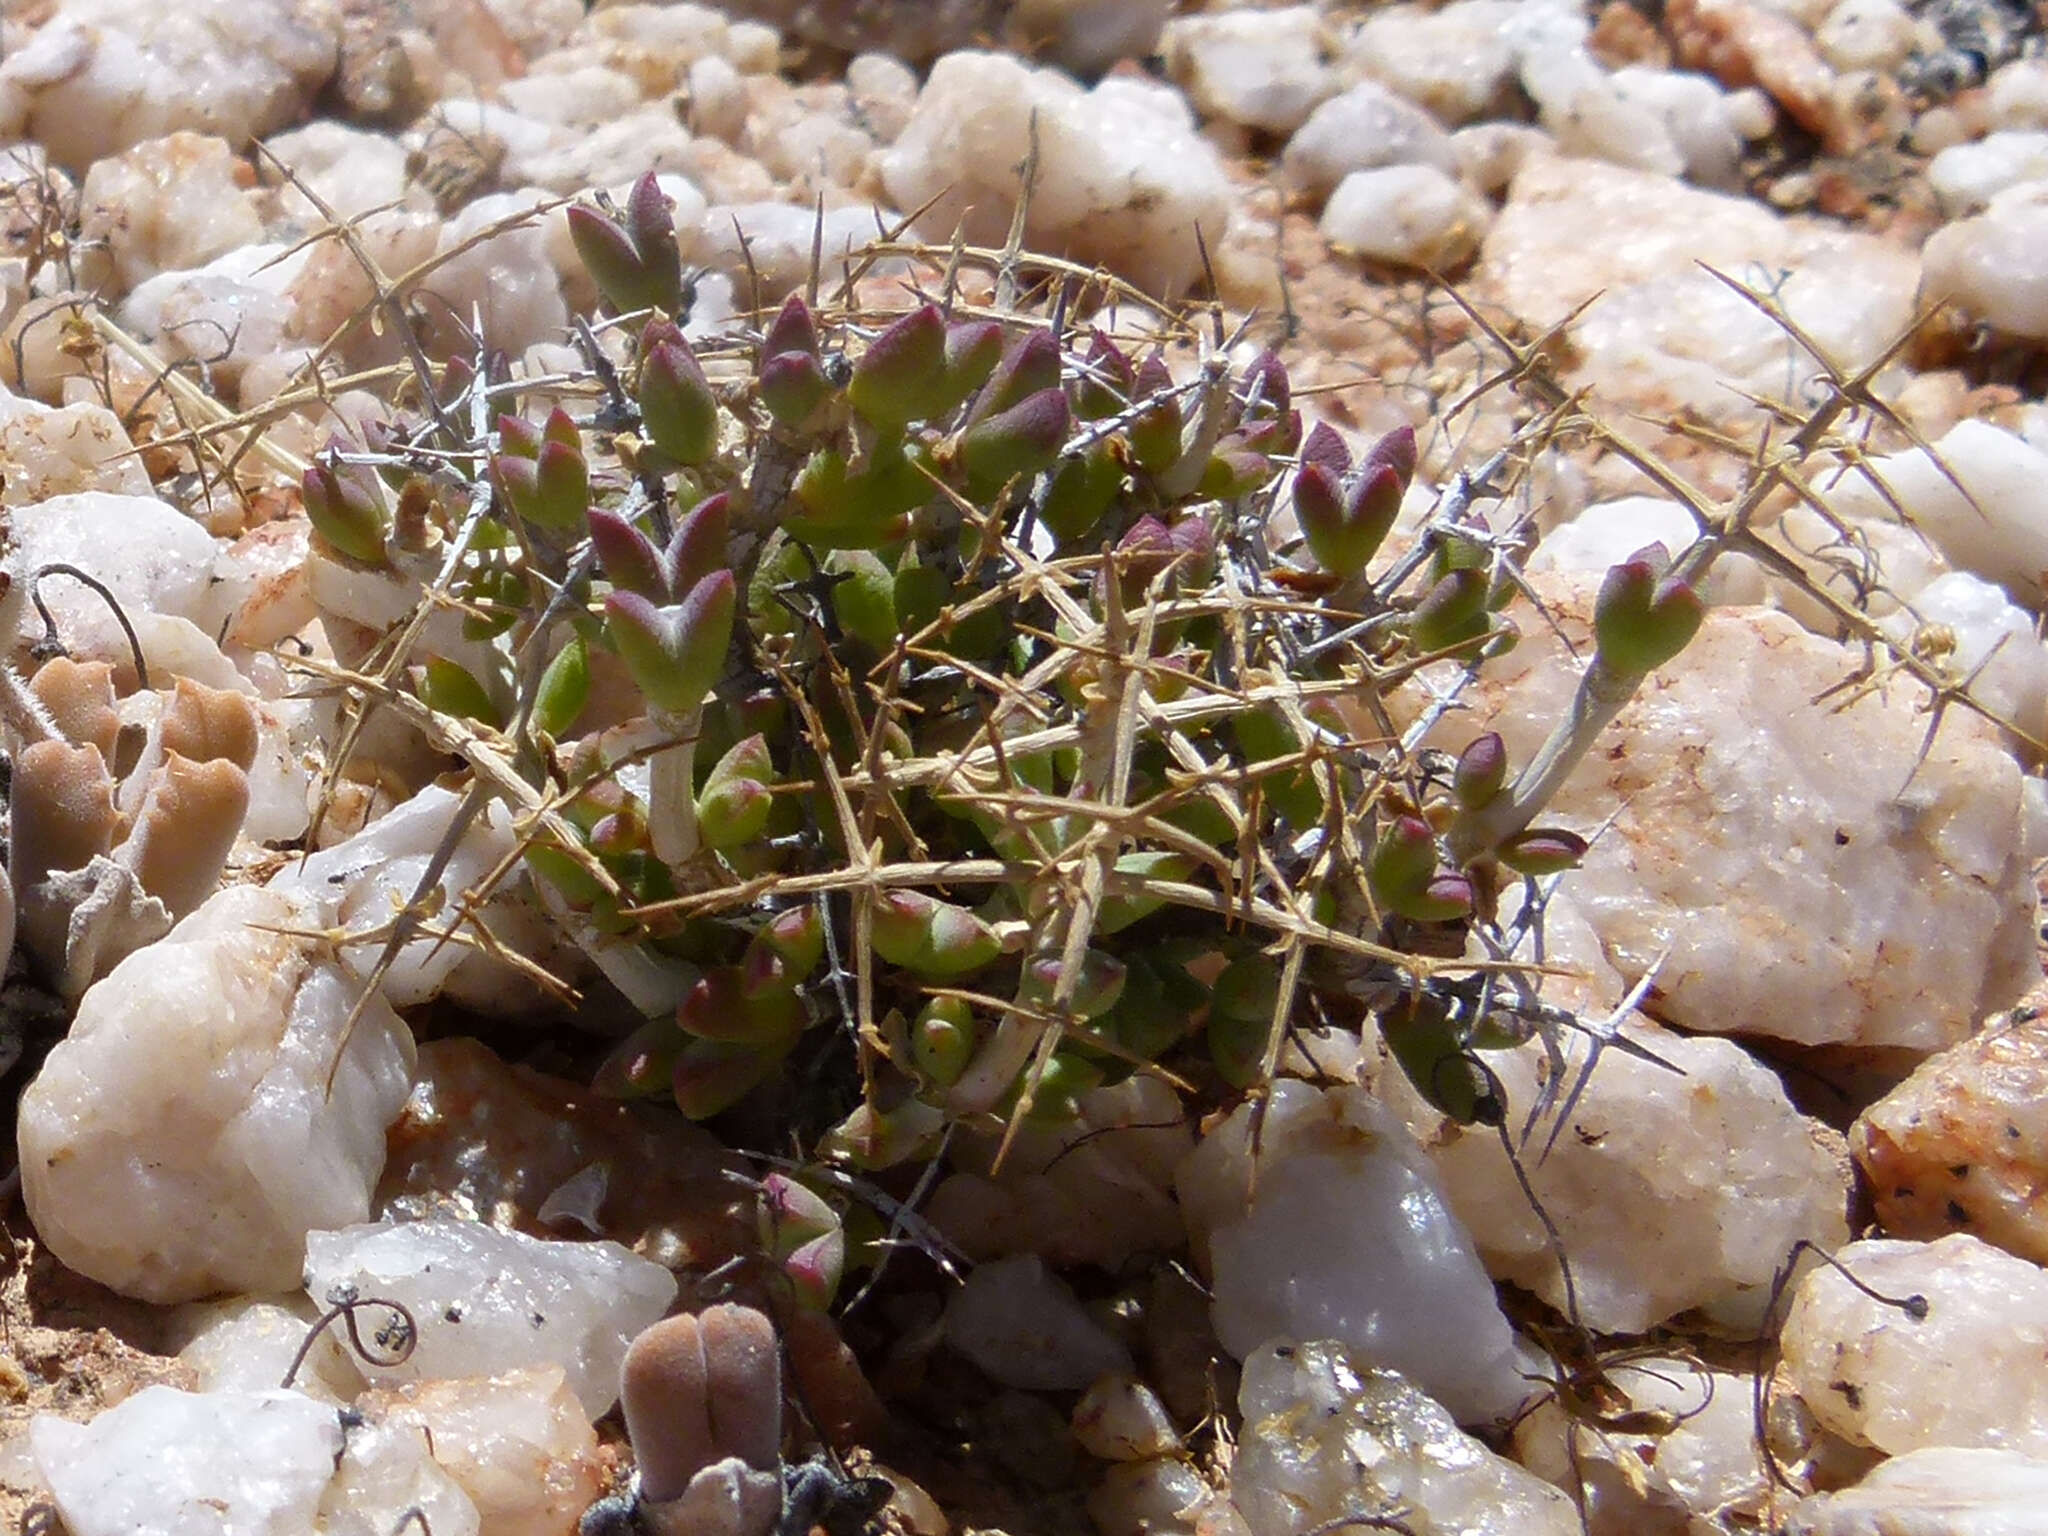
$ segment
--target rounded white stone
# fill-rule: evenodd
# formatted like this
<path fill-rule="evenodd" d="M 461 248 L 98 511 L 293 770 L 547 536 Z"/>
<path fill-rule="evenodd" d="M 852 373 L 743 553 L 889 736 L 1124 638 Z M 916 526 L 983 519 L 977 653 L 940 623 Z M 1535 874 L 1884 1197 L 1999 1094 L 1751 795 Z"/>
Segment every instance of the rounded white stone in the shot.
<path fill-rule="evenodd" d="M 2048 339 L 2048 181 L 2026 181 L 2006 188 L 1983 213 L 1948 224 L 1931 235 L 1922 251 L 1923 293 L 1928 300 L 1950 300 L 1996 330 L 2030 340 Z"/>
<path fill-rule="evenodd" d="M 1326 198 L 1351 172 L 1395 164 L 1423 164 L 1456 175 L 1460 161 L 1449 136 L 1426 112 L 1374 82 L 1363 81 L 1318 106 L 1290 139 L 1282 156 L 1282 170 L 1290 183 L 1315 199 Z"/>
<path fill-rule="evenodd" d="M 1883 1240 L 1853 1243 L 1835 1255 L 1857 1281 L 1887 1300 L 1875 1299 L 1828 1266 L 1815 1264 L 1800 1282 L 1781 1337 L 1784 1368 L 1791 1385 L 1826 1429 L 1846 1439 L 1894 1455 L 1935 1446 L 1991 1447 L 2048 1458 L 2048 1377 L 2039 1364 L 2048 1354 L 2048 1271 L 1963 1233 L 1926 1243 Z M 1917 1295 L 1925 1300 L 1924 1316 L 1914 1317 L 1901 1303 Z"/>
<path fill-rule="evenodd" d="M 24 1198 L 41 1237 L 67 1266 L 127 1295 L 164 1303 L 224 1292 L 275 1293 L 299 1283 L 307 1231 L 362 1219 L 385 1155 L 384 1133 L 409 1092 L 414 1053 L 411 1033 L 379 996 L 364 1005 L 335 1067 L 361 986 L 293 932 L 326 928 L 334 909 L 308 895 L 241 886 L 220 891 L 162 940 L 130 956 L 85 993 L 69 1037 L 55 1048 L 20 1101 L 19 1136 Z"/>
<path fill-rule="evenodd" d="M 1443 270 L 1457 265 L 1472 254 L 1485 232 L 1490 215 L 1482 200 L 1445 172 L 1431 165 L 1407 164 L 1353 172 L 1345 177 L 1325 208 L 1320 227 L 1332 246 L 1363 258 L 1389 264 Z"/>

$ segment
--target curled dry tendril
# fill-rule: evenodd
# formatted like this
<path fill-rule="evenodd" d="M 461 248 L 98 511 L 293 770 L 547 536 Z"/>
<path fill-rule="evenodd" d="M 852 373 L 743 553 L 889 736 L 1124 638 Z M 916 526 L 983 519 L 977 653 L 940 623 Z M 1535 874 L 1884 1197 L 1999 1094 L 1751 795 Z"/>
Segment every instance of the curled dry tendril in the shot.
<path fill-rule="evenodd" d="M 329 1309 L 312 1324 L 281 1382 L 281 1387 L 289 1390 L 318 1339 L 339 1319 L 343 1323 L 350 1348 L 367 1363 L 380 1368 L 391 1368 L 403 1364 L 412 1354 L 419 1338 L 416 1320 L 408 1308 L 394 1299 L 359 1296 L 353 1286 L 342 1285 L 329 1292 Z M 357 1312 L 364 1307 L 382 1308 L 392 1314 L 389 1321 L 369 1335 L 367 1343 L 358 1323 Z"/>

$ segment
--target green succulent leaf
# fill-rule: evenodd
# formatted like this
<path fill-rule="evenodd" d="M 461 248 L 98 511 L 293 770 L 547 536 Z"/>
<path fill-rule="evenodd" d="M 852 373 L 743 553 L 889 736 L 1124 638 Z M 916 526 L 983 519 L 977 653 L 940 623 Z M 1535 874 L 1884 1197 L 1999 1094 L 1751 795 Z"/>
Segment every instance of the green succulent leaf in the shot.
<path fill-rule="evenodd" d="M 535 729 L 550 737 L 561 738 L 570 731 L 588 703 L 591 681 L 587 644 L 580 635 L 573 635 L 550 661 L 543 673 L 534 698 L 532 719 Z"/>

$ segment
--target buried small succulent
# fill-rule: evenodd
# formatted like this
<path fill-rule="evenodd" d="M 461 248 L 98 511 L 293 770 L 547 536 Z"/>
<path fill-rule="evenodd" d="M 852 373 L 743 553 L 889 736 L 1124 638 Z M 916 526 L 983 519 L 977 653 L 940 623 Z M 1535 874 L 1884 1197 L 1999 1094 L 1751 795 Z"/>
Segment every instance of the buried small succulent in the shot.
<path fill-rule="evenodd" d="M 824 1528 L 834 1536 L 861 1531 L 894 1491 L 887 1479 L 846 1477 L 826 1459 L 785 1465 L 782 1460 L 782 1391 L 780 1348 L 774 1326 L 763 1312 L 738 1304 L 721 1304 L 659 1321 L 635 1338 L 622 1362 L 620 1402 L 638 1471 L 629 1490 L 592 1508 L 580 1523 L 583 1536 L 765 1536 Z"/>
<path fill-rule="evenodd" d="M 379 424 L 369 445 L 338 445 L 306 474 L 316 594 L 330 611 L 405 642 L 350 678 L 409 695 L 435 733 L 534 824 L 523 858 L 537 902 L 639 1013 L 598 1083 L 715 1117 L 851 1039 L 823 1147 L 869 1167 L 927 1154 L 950 1122 L 1062 1118 L 1088 1090 L 1139 1070 L 1236 1089 L 1268 1077 L 1294 1019 L 1381 1017 L 1423 1092 L 1472 1116 L 1487 1097 L 1473 1049 L 1512 1043 L 1555 1018 L 1463 962 L 1467 929 L 1493 923 L 1502 886 L 1570 869 L 1585 842 L 1538 819 L 1565 773 L 1646 673 L 1678 651 L 1700 619 L 1692 589 L 1648 550 L 1609 575 L 1579 704 L 1519 772 L 1489 736 L 1440 774 L 1423 745 L 1446 700 L 1514 642 L 1515 545 L 1471 505 L 1502 465 L 1456 483 L 1398 537 L 1419 457 L 1406 427 L 1351 450 L 1327 424 L 1305 432 L 1284 365 L 1152 311 L 1149 334 L 1073 322 L 1078 292 L 1049 321 L 948 295 L 890 315 L 794 295 L 750 332 L 699 350 L 674 323 L 685 292 L 648 178 L 620 212 L 574 210 L 576 244 L 612 314 L 576 396 L 523 391 L 485 357 L 446 369 L 432 409 Z"/>
<path fill-rule="evenodd" d="M 117 702 L 113 667 L 58 655 L 42 663 L 17 701 L 10 734 L 16 739 L 9 797 L 9 863 L 21 937 L 33 962 L 57 992 L 75 998 L 128 953 L 162 936 L 213 892 L 249 810 L 249 778 L 258 748 L 258 717 L 248 697 L 179 678 L 168 693 L 141 687 Z"/>

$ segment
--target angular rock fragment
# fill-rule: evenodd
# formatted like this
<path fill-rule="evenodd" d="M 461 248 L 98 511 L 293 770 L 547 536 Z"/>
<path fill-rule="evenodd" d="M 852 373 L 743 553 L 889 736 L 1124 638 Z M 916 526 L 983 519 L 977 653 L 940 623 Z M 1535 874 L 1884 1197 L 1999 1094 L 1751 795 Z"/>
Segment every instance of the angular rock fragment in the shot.
<path fill-rule="evenodd" d="M 193 1393 L 156 1385 L 82 1425 L 47 1416 L 36 1418 L 29 1430 L 29 1449 L 71 1536 L 132 1536 L 139 1531 L 218 1532 L 225 1536 L 299 1536 L 309 1529 L 343 1446 L 342 1425 L 334 1408 L 299 1394 L 285 1391 Z"/>
<path fill-rule="evenodd" d="M 1338 87 L 1337 77 L 1324 58 L 1323 23 L 1312 4 L 1214 13 L 1181 17 L 1168 24 L 1161 45 L 1168 72 L 1201 114 L 1243 126 L 1278 133 L 1293 133 Z"/>
<path fill-rule="evenodd" d="M 1864 1293 L 1829 1266 L 1811 1269 L 1799 1286 L 1782 1334 L 1783 1370 L 1792 1387 L 1825 1428 L 1847 1440 L 1895 1455 L 1935 1446 L 1995 1447 L 2048 1458 L 2048 1377 L 2039 1364 L 2048 1354 L 2048 1272 L 1967 1235 L 1955 1234 L 1927 1244 L 1884 1240 L 1853 1243 L 1836 1256 L 1858 1281 L 1888 1301 Z M 1924 1297 L 1922 1308 L 1903 1304 Z"/>
<path fill-rule="evenodd" d="M 1035 69 L 1002 55 L 962 51 L 937 63 L 902 134 L 880 160 L 884 187 L 898 206 L 915 209 L 938 197 L 919 224 L 943 240 L 960 226 L 969 240 L 1001 245 L 1018 192 L 1015 167 L 1036 112 L 1039 160 L 1025 237 L 1033 248 L 1107 266 L 1152 291 L 1179 294 L 1201 273 L 1196 228 L 1214 243 L 1227 225 L 1233 196 L 1217 152 L 1197 135 L 1184 102 L 1173 91 L 1138 80 L 1111 78 L 1086 92 L 1058 71 Z"/>
<path fill-rule="evenodd" d="M 1714 610 L 1683 655 L 1653 675 L 1593 747 L 1544 814 L 1589 833 L 1620 807 L 1568 887 L 1610 962 L 1631 982 L 1668 951 L 1657 979 L 1657 1014 L 1685 1030 L 1932 1051 L 1964 1037 L 1979 1019 L 2019 997 L 2039 974 L 2019 769 L 1991 723 L 1952 709 L 1929 744 L 1923 692 L 1898 679 L 1825 709 L 1811 701 L 1848 681 L 1853 659 L 1781 615 L 1754 610 Z M 1454 751 L 1481 729 L 1500 732 L 1514 762 L 1527 761 L 1568 707 L 1581 664 L 1563 653 L 1558 628 L 1587 654 L 1593 593 L 1590 581 L 1537 577 L 1549 618 L 1524 621 L 1521 644 L 1472 691 L 1441 744 Z"/>
<path fill-rule="evenodd" d="M 1461 1432 L 1447 1412 L 1400 1373 L 1376 1368 L 1336 1343 L 1274 1341 L 1247 1358 L 1238 1397 L 1244 1423 L 1231 1471 L 1231 1499 L 1253 1536 L 1300 1536 L 1337 1527 L 1348 1517 L 1398 1514 L 1406 1528 L 1421 1536 L 1566 1536 L 1581 1529 L 1567 1495 Z"/>
<path fill-rule="evenodd" d="M 2048 1263 L 2048 1024 L 2036 999 L 1994 1019 L 1982 1032 L 1930 1058 L 1889 1095 L 1866 1109 L 1850 1130 L 1851 1148 L 1867 1180 L 1879 1222 L 1889 1234 L 1903 1238 L 1929 1238 L 1960 1230 L 2037 1263 Z"/>
<path fill-rule="evenodd" d="M 307 1291 L 317 1306 L 342 1293 L 394 1301 L 409 1309 L 416 1329 L 410 1339 L 394 1334 L 379 1359 L 359 1362 L 366 1376 L 381 1384 L 485 1376 L 515 1368 L 559 1366 L 592 1420 L 606 1412 L 617 1396 L 619 1365 L 630 1339 L 665 1313 L 677 1293 L 675 1278 L 665 1269 L 608 1242 L 546 1241 L 473 1223 L 431 1220 L 368 1224 L 310 1234 L 307 1244 Z M 366 1321 L 382 1329 L 388 1320 L 371 1307 Z"/>
<path fill-rule="evenodd" d="M 1581 1320 L 1599 1331 L 1639 1333 L 1692 1308 L 1706 1307 L 1732 1319 L 1760 1317 L 1775 1270 L 1802 1238 L 1833 1248 L 1846 1240 L 1847 1179 L 1839 1154 L 1789 1101 L 1779 1080 L 1731 1041 L 1678 1036 L 1645 1023 L 1628 1023 L 1624 1035 L 1680 1069 L 1675 1072 L 1616 1050 L 1604 1055 L 1554 1144 L 1540 1125 L 1523 1160 L 1527 1178 L 1564 1244 Z M 1561 1310 L 1568 1299 L 1550 1239 L 1511 1168 L 1496 1130 L 1454 1126 L 1419 1101 L 1397 1072 L 1388 1072 L 1385 1088 L 1428 1148 L 1450 1201 L 1494 1277 L 1527 1287 Z M 1537 1101 L 1544 1059 L 1542 1046 L 1487 1054 L 1515 1118 Z M 1583 1064 L 1584 1043 L 1569 1038 L 1568 1084 Z"/>
<path fill-rule="evenodd" d="M 1805 1499 L 1790 1510 L 1784 1529 L 1787 1536 L 1977 1536 L 2026 1536 L 2039 1527 L 2042 1509 L 2048 1506 L 2048 1460 L 2006 1449 L 1930 1447 L 1886 1460 L 1854 1487 Z"/>
<path fill-rule="evenodd" d="M 469 1499 L 482 1528 L 492 1536 L 565 1536 L 608 1485 L 608 1466 L 586 1414 L 558 1366 L 508 1370 L 494 1376 L 428 1381 L 365 1393 L 357 1407 L 371 1425 L 422 1434 L 437 1464 Z"/>
<path fill-rule="evenodd" d="M 1362 1088 L 1317 1089 L 1296 1080 L 1275 1083 L 1253 1180 L 1250 1107 L 1240 1108 L 1184 1161 L 1176 1180 L 1199 1261 L 1213 1278 L 1213 1314 L 1219 1339 L 1240 1360 L 1275 1338 L 1335 1338 L 1365 1361 L 1403 1371 L 1466 1423 L 1512 1414 L 1527 1392 L 1514 1357 L 1512 1335 L 1465 1230 L 1451 1210 L 1428 1159 L 1391 1112 Z"/>
<path fill-rule="evenodd" d="M 301 117 L 336 65 L 341 23 L 333 0 L 186 0 L 169 7 L 152 0 L 63 0 L 28 42 L 0 65 L 0 97 L 26 118 L 0 124 L 0 134 L 35 139 L 60 164 L 76 171 L 131 145 L 185 128 L 210 133 L 237 144 Z"/>
<path fill-rule="evenodd" d="M 1919 271 L 1909 254 L 1873 236 L 1777 214 L 1757 202 L 1700 190 L 1659 175 L 1588 160 L 1541 156 L 1526 160 L 1484 245 L 1474 283 L 1535 329 L 1559 324 L 1582 301 L 1600 296 L 1569 328 L 1577 362 L 1568 378 L 1594 387 L 1605 403 L 1662 413 L 1683 409 L 1728 424 L 1749 409 L 1739 390 L 1779 399 L 1799 384 L 1798 368 L 1788 381 L 1786 336 L 1758 308 L 1707 271 L 1791 273 L 1773 292 L 1795 320 L 1845 369 L 1860 366 L 1893 341 L 1914 316 Z"/>
<path fill-rule="evenodd" d="M 1600 1423 L 1573 1419 L 1552 1399 L 1539 1404 L 1516 1426 L 1513 1448 L 1517 1461 L 1569 1492 L 1584 1483 L 1591 1536 L 1678 1536 L 1762 1519 L 1774 1488 L 1755 1443 L 1754 1379 L 1674 1357 L 1651 1357 L 1605 1367 L 1605 1381 L 1623 1396 L 1602 1404 Z"/>

